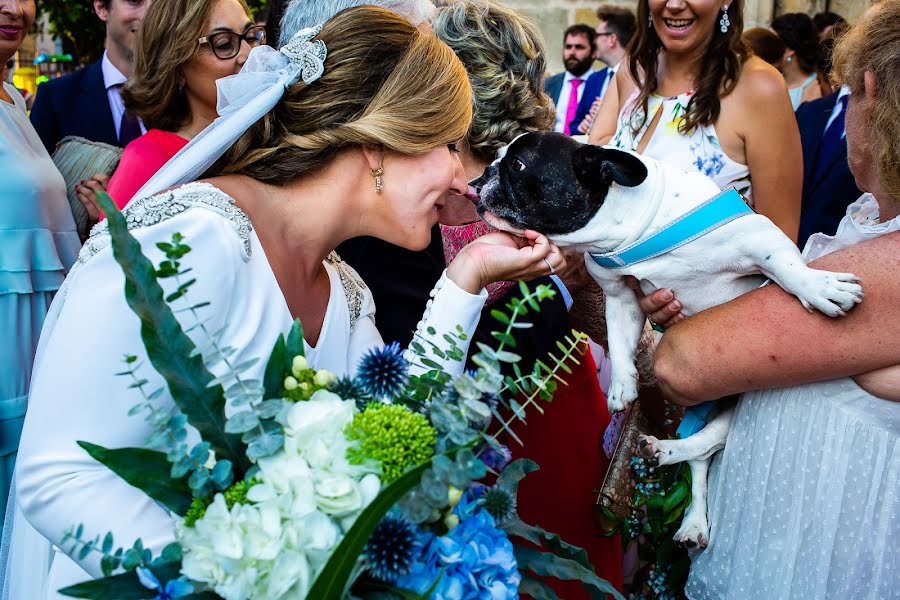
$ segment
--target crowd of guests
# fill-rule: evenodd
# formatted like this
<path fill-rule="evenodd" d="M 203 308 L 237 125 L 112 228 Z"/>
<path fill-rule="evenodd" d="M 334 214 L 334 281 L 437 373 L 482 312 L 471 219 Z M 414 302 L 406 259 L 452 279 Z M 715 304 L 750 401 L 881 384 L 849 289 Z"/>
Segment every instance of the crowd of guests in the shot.
<path fill-rule="evenodd" d="M 900 403 L 900 331 L 892 315 L 900 297 L 896 271 L 900 237 L 900 0 L 880 0 L 852 27 L 834 13 L 779 15 L 768 28 L 744 29 L 743 3 L 680 3 L 640 0 L 635 12 L 617 5 L 597 8 L 597 25 L 572 24 L 563 34 L 563 72 L 547 77 L 545 43 L 534 21 L 491 0 L 373 0 L 449 46 L 467 76 L 472 115 L 463 137 L 438 143 L 399 119 L 365 138 L 335 131 L 364 114 L 379 95 L 340 101 L 321 88 L 298 85 L 208 173 L 247 178 L 249 183 L 225 187 L 263 232 L 268 218 L 239 196 L 258 184 L 282 190 L 338 160 L 345 149 L 379 147 L 413 157 L 426 152 L 408 141 L 417 134 L 451 153 L 441 188 L 440 222 L 419 233 L 415 245 L 381 227 L 344 241 L 336 250 L 372 291 L 380 339 L 407 345 L 442 273 L 490 246 L 503 246 L 475 211 L 465 182 L 478 176 L 504 146 L 523 133 L 550 130 L 649 156 L 708 176 L 721 188 L 735 187 L 758 212 L 770 218 L 820 268 L 857 273 L 863 281 L 867 299 L 846 318 L 835 320 L 805 313 L 795 299 L 772 285 L 686 320 L 675 290 L 660 290 L 641 299 L 650 321 L 666 327 L 654 365 L 662 393 L 684 406 L 746 391 L 723 457 L 711 473 L 711 545 L 695 557 L 687 590 L 689 598 L 893 597 L 900 589 L 891 565 L 900 560 L 892 541 L 899 534 Z M 326 21 L 361 0 L 273 1 L 264 14 L 253 15 L 244 0 L 96 0 L 93 6 L 106 28 L 106 50 L 99 62 L 40 86 L 28 119 L 22 95 L 4 80 L 0 100 L 0 314 L 8 333 L 0 349 L 0 490 L 38 520 L 35 495 L 9 493 L 42 326 L 85 237 L 75 226 L 66 182 L 51 158 L 61 140 L 72 135 L 122 150 L 113 172 L 90 173 L 71 187 L 93 223 L 103 218 L 96 195 L 106 190 L 121 209 L 153 187 L 154 175 L 217 118 L 217 80 L 239 72 L 257 46 L 286 44 L 297 31 Z M 611 422 L 590 350 L 568 374 L 555 402 L 516 432 L 527 444 L 515 453 L 538 461 L 542 469 L 522 484 L 521 516 L 586 549 L 599 575 L 622 587 L 621 542 L 596 536 L 591 511 L 609 459 L 600 446 Z M 489 312 L 522 292 L 507 281 L 519 275 L 558 291 L 518 342 L 526 364 L 547 353 L 568 330 L 572 301 L 588 282 L 578 256 L 563 257 L 553 245 L 549 253 L 520 265 L 507 255 L 483 268 L 473 294 L 486 284 L 486 304 L 472 339 L 489 342 L 497 324 Z M 0 62 L 11 60 L 35 19 L 35 0 L 0 0 Z M 43 460 L 37 425 L 24 436 L 31 485 Z M 304 306 L 305 291 L 294 286 L 293 314 L 325 316 Z M 381 195 L 382 164 L 371 163 L 377 193 Z M 82 370 L 112 370 L 84 356 Z M 583 591 L 559 586 L 560 597 L 577 598 Z M 439 114 L 420 115 L 450 132 Z M 40 532 L 58 545 L 63 529 Z M 463 106 L 454 95 L 448 87 L 446 108 Z M 82 399 L 66 399 L 74 412 Z M 410 114 L 399 96 L 393 102 Z"/>

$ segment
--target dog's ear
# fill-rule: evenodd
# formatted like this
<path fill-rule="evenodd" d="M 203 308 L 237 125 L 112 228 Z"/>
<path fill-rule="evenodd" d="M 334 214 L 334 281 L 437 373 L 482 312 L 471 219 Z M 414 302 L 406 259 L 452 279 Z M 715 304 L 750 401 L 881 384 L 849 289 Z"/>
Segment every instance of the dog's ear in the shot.
<path fill-rule="evenodd" d="M 614 182 L 627 187 L 634 187 L 641 184 L 647 177 L 648 173 L 647 169 L 643 162 L 632 154 L 617 149 L 585 144 L 577 148 L 573 154 L 572 161 L 575 176 L 590 189 L 607 188 Z"/>

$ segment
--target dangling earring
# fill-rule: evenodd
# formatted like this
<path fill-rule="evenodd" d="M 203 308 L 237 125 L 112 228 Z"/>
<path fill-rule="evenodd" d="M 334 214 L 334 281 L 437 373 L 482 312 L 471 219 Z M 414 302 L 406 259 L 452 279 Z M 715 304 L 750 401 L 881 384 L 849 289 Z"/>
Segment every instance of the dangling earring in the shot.
<path fill-rule="evenodd" d="M 370 170 L 375 180 L 375 190 L 376 194 L 382 194 L 383 183 L 382 176 L 384 168 L 380 167 L 376 170 Z"/>
<path fill-rule="evenodd" d="M 652 19 L 652 15 L 648 15 L 648 28 L 652 29 L 653 23 Z"/>
<path fill-rule="evenodd" d="M 720 20 L 720 31 L 723 33 L 727 33 L 730 26 L 730 22 L 727 11 L 729 5 L 725 4 L 722 9 L 722 16 Z"/>

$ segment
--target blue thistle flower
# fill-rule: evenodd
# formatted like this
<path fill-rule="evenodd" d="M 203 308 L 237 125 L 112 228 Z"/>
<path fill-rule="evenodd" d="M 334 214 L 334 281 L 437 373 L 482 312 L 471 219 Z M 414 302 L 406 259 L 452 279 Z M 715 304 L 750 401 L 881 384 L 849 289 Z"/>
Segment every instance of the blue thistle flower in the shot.
<path fill-rule="evenodd" d="M 389 398 L 399 393 L 406 383 L 408 375 L 408 364 L 403 355 L 403 351 L 397 342 L 379 348 L 373 348 L 362 357 L 358 370 L 357 381 L 370 395 L 376 398 Z"/>
<path fill-rule="evenodd" d="M 358 409 L 363 410 L 368 403 L 372 401 L 372 399 L 367 391 L 357 379 L 347 376 L 343 376 L 334 381 L 328 386 L 328 390 L 345 400 L 355 400 Z"/>
<path fill-rule="evenodd" d="M 405 575 L 409 572 L 415 558 L 418 547 L 417 535 L 413 525 L 403 518 L 388 515 L 377 525 L 368 541 L 365 552 L 369 565 L 369 572 L 374 578 L 390 583 L 396 581 L 398 577 Z"/>
<path fill-rule="evenodd" d="M 517 503 L 515 495 L 508 490 L 501 486 L 494 486 L 484 491 L 479 500 L 486 511 L 495 519 L 497 523 L 501 523 L 507 519 L 515 516 Z"/>

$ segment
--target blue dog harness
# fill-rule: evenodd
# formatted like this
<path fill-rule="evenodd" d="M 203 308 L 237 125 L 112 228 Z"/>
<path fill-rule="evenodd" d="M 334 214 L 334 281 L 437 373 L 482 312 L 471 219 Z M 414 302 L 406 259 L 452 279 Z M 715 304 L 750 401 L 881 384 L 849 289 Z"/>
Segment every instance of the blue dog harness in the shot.
<path fill-rule="evenodd" d="M 602 254 L 590 254 L 594 261 L 601 266 L 614 269 L 626 267 L 659 256 L 688 243 L 714 230 L 731 221 L 754 213 L 740 194 L 733 188 L 729 188 L 673 221 L 651 236 L 637 241 L 618 252 L 614 251 Z M 698 432 L 707 424 L 710 413 L 715 406 L 715 401 L 710 401 L 688 409 L 676 433 L 677 438 L 684 439 Z"/>
<path fill-rule="evenodd" d="M 673 221 L 649 237 L 636 241 L 620 251 L 614 251 L 601 254 L 590 254 L 594 261 L 601 266 L 614 269 L 626 267 L 664 254 L 696 239 L 735 219 L 755 213 L 734 188 L 729 188 Z"/>

